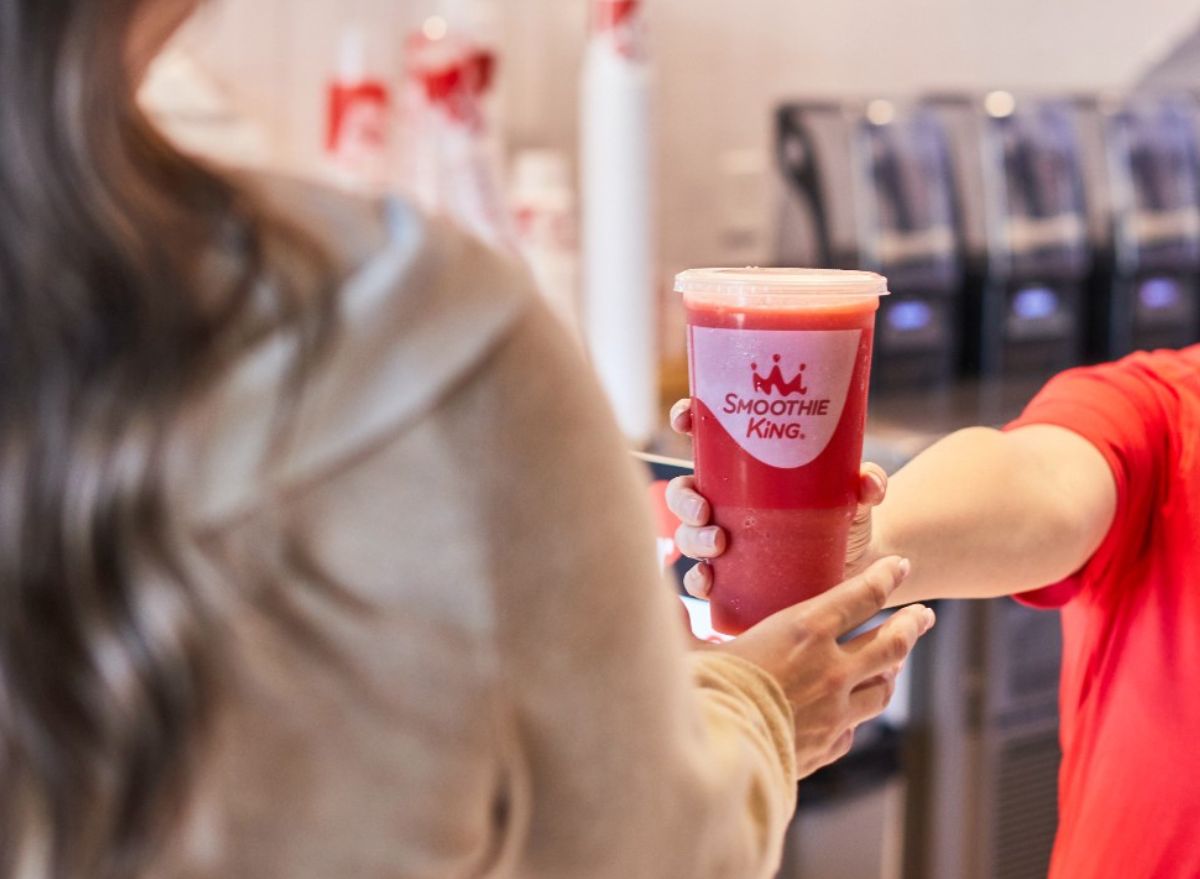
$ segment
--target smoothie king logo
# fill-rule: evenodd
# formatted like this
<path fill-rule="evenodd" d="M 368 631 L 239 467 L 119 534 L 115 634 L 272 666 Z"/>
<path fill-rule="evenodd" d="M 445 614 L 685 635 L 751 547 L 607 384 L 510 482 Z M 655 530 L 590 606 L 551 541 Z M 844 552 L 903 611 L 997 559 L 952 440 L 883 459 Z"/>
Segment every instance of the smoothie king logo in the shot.
<path fill-rule="evenodd" d="M 734 441 L 755 458 L 772 466 L 790 469 L 806 465 L 820 455 L 828 445 L 842 417 L 861 340 L 861 331 L 756 331 L 693 327 L 690 334 L 695 368 L 696 395 Z"/>
<path fill-rule="evenodd" d="M 776 354 L 772 356 L 773 367 L 765 378 L 760 374 L 758 362 L 751 363 L 752 384 L 755 397 L 744 397 L 734 392 L 726 394 L 721 412 L 728 415 L 747 415 L 746 438 L 797 440 L 805 438 L 803 424 L 797 420 L 800 416 L 828 417 L 831 400 L 808 398 L 809 389 L 805 384 L 806 363 L 801 363 L 792 379 L 785 379 L 781 367 L 782 355 Z M 772 394 L 777 394 L 780 399 L 772 399 Z"/>

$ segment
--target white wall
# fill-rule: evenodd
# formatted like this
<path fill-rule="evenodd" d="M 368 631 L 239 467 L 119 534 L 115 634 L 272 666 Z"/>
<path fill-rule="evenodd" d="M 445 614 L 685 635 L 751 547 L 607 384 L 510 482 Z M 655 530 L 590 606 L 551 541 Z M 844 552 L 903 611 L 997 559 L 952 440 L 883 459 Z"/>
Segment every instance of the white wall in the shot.
<path fill-rule="evenodd" d="M 721 180 L 722 160 L 765 154 L 770 107 L 781 97 L 817 93 L 902 93 L 937 87 L 1094 88 L 1126 85 L 1200 19 L 1200 0 L 650 0 L 659 63 L 664 271 L 720 259 L 728 250 L 723 206 L 740 195 Z M 437 0 L 214 0 L 185 39 L 274 134 L 281 162 L 293 168 L 311 168 L 319 156 L 322 80 L 333 59 L 338 25 L 355 15 L 369 18 L 381 46 L 398 47 L 404 27 L 428 12 Z M 585 18 L 586 0 L 496 0 L 504 12 L 506 127 L 511 144 L 574 145 L 576 74 Z"/>

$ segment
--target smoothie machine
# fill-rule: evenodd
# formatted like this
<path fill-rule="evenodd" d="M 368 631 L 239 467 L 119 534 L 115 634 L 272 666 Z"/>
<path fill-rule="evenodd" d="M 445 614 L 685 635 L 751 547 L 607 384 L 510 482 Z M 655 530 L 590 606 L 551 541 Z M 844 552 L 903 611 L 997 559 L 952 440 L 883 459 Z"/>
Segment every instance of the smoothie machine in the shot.
<path fill-rule="evenodd" d="M 1018 100 L 1008 92 L 933 97 L 926 103 L 939 117 L 950 142 L 956 178 L 957 213 L 966 266 L 965 371 L 987 378 L 1038 380 L 1081 362 L 1084 353 L 1086 285 L 1091 265 L 1081 155 L 1071 104 L 1051 99 Z"/>
<path fill-rule="evenodd" d="M 783 196 L 774 258 L 778 264 L 866 269 L 887 275 L 891 294 L 882 301 L 878 318 L 873 383 L 876 390 L 926 389 L 948 385 L 955 377 L 960 341 L 962 271 L 954 220 L 948 148 L 935 115 L 922 108 L 878 100 L 869 102 L 796 102 L 780 107 L 776 114 L 777 167 Z"/>
<path fill-rule="evenodd" d="M 1116 359 L 1136 350 L 1183 347 L 1200 340 L 1200 185 L 1197 140 L 1197 107 L 1189 97 L 1137 95 L 1120 100 L 1091 97 L 1078 100 L 1079 127 L 1088 171 L 1088 203 L 1096 261 L 1089 293 L 1089 356 L 1096 361 Z"/>

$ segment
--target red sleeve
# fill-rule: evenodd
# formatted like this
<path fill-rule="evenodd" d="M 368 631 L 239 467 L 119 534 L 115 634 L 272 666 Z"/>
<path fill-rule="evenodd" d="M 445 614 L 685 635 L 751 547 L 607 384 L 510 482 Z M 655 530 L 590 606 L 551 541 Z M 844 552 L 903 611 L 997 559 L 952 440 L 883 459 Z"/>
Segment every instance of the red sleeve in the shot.
<path fill-rule="evenodd" d="M 1067 429 L 1086 439 L 1103 455 L 1113 473 L 1117 494 L 1117 506 L 1113 525 L 1100 547 L 1080 571 L 1063 582 L 1017 598 L 1024 603 L 1038 608 L 1058 608 L 1085 592 L 1113 589 L 1135 580 L 1130 575 L 1138 567 L 1148 547 L 1154 515 L 1164 501 L 1171 465 L 1175 420 L 1171 415 L 1169 386 L 1166 393 L 1154 367 L 1154 355 L 1139 354 L 1118 363 L 1069 371 L 1056 378 L 1032 401 L 1021 417 L 1005 428 L 1009 431 L 1032 425 L 1052 425 Z"/>

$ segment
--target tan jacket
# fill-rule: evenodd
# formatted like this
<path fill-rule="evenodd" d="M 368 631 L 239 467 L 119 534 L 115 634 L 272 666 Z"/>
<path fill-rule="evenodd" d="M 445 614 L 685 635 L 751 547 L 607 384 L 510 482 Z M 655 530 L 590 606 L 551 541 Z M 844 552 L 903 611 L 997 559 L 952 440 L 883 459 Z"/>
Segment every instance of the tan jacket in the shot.
<path fill-rule="evenodd" d="M 343 323 L 333 355 L 312 384 L 288 454 L 267 455 L 273 400 L 289 347 L 277 339 L 245 359 L 201 412 L 195 447 L 182 466 L 180 490 L 195 539 L 249 565 L 282 551 L 290 534 L 327 576 L 376 608 L 357 614 L 298 584 L 288 586 L 356 669 L 348 676 L 297 639 L 281 635 L 250 611 L 234 615 L 226 651 L 234 669 L 214 748 L 205 761 L 184 839 L 171 851 L 163 876 L 249 879 L 455 879 L 471 877 L 570 879 L 750 879 L 774 874 L 795 795 L 791 717 L 778 687 L 761 670 L 730 657 L 688 652 L 676 600 L 658 576 L 643 481 L 577 348 L 536 299 L 524 271 L 442 224 L 425 220 L 401 204 L 369 204 L 286 183 L 273 193 L 284 210 L 313 228 L 351 269 L 340 300 Z"/>

